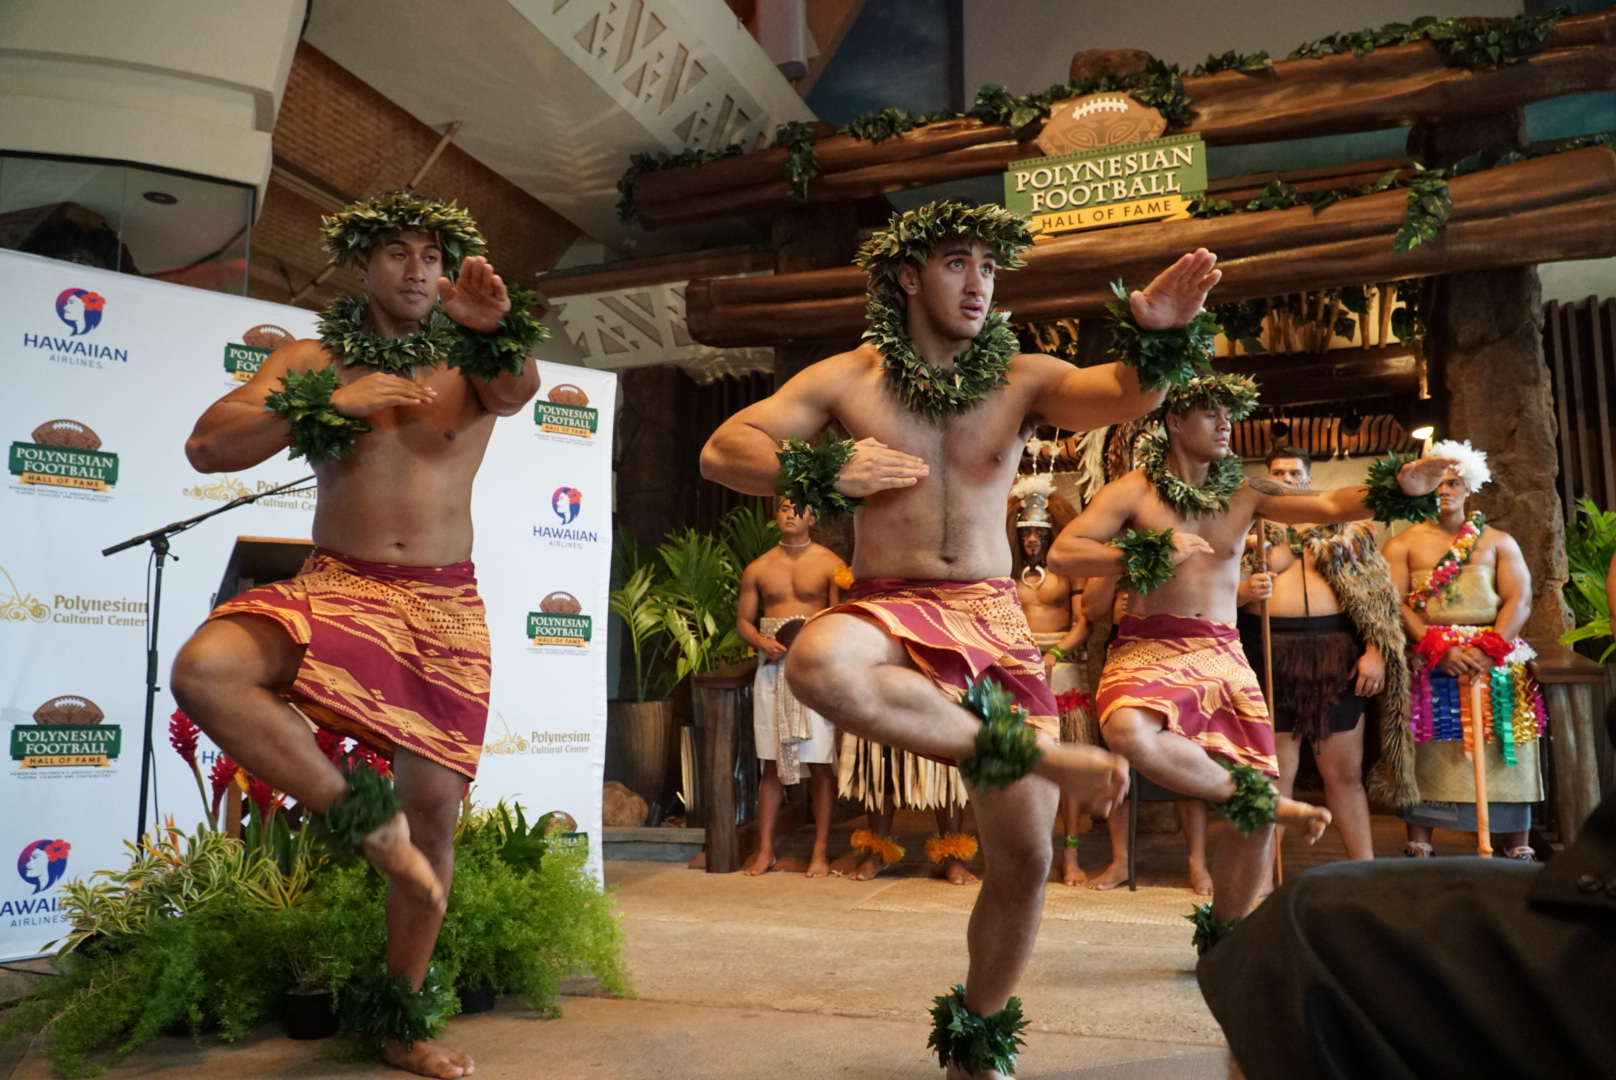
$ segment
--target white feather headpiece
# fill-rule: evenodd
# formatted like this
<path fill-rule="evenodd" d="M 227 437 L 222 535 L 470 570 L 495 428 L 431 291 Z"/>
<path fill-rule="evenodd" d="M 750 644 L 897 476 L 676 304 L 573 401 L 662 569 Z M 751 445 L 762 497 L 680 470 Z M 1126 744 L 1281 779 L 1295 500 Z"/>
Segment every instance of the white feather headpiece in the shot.
<path fill-rule="evenodd" d="M 1442 440 L 1433 444 L 1430 451 L 1431 456 L 1453 458 L 1457 463 L 1452 469 L 1472 493 L 1491 481 L 1492 475 L 1485 452 L 1474 448 L 1469 441 Z"/>

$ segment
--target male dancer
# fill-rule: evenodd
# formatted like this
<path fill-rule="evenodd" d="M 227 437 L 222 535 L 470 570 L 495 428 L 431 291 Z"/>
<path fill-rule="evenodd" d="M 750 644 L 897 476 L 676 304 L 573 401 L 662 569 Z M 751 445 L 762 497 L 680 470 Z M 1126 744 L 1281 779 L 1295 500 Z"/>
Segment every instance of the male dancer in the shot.
<path fill-rule="evenodd" d="M 938 999 L 932 1042 L 950 1078 L 1011 1073 L 1022 1020 L 1011 994 L 1035 939 L 1051 854 L 1047 829 L 1062 791 L 1095 814 L 1105 814 L 1126 789 L 1122 761 L 1093 747 L 1061 746 L 1056 740 L 1055 705 L 1007 574 L 1011 560 L 1001 514 L 1026 439 L 1039 421 L 1083 431 L 1139 416 L 1154 406 L 1161 394 L 1142 392 L 1135 369 L 1117 364 L 1078 369 L 1053 357 L 1020 353 L 1002 312 L 990 314 L 996 270 L 1015 267 L 1031 238 L 1023 219 L 999 208 L 942 202 L 899 215 L 860 249 L 859 263 L 870 274 L 870 325 L 864 346 L 813 364 L 770 397 L 730 417 L 702 450 L 703 475 L 743 492 L 763 495 L 780 482 L 797 504 L 850 508 L 858 499 L 851 601 L 820 615 L 803 629 L 787 659 L 793 691 L 848 733 L 962 765 L 987 854 L 986 878 L 969 929 L 971 964 L 966 987 Z M 1128 300 L 1131 333 L 1171 340 L 1137 355 L 1199 341 L 1180 329 L 1195 317 L 1219 275 L 1214 256 L 1203 250 L 1185 257 Z M 803 442 L 833 423 L 852 437 L 810 450 Z M 992 1037 L 955 1041 L 952 1034 L 974 1014 Z M 1022 714 L 1002 699 L 1007 690 L 1026 710 Z M 1016 720 L 1028 715 L 1039 736 Z"/>
<path fill-rule="evenodd" d="M 1187 865 L 1191 888 L 1197 895 L 1210 896 L 1213 890 L 1206 854 L 1208 814 L 1205 800 L 1197 798 L 1173 798 L 1174 808 L 1187 849 Z M 1104 653 L 1116 638 L 1126 607 L 1128 594 L 1115 577 L 1096 577 L 1085 580 L 1082 596 L 1083 613 L 1091 623 L 1109 622 L 1109 638 L 1097 649 Z M 1083 882 L 1091 889 L 1106 892 L 1127 882 L 1131 839 L 1129 833 L 1129 809 L 1120 805 L 1107 821 L 1111 852 L 1109 864 L 1100 874 Z"/>
<path fill-rule="evenodd" d="M 1410 528 L 1388 542 L 1385 552 L 1397 590 L 1406 597 L 1401 610 L 1413 656 L 1412 704 L 1419 803 L 1403 808 L 1410 857 L 1430 857 L 1432 829 L 1476 830 L 1474 765 L 1465 755 L 1466 732 L 1473 726 L 1470 681 L 1483 681 L 1486 780 L 1490 830 L 1499 835 L 1499 848 L 1506 857 L 1535 861 L 1529 838 L 1532 804 L 1545 798 L 1538 761 L 1539 739 L 1547 719 L 1539 691 L 1525 669 L 1533 651 L 1517 637 L 1531 610 L 1531 575 L 1514 537 L 1486 524 L 1480 512 L 1466 516 L 1466 499 L 1491 479 L 1485 455 L 1464 442 L 1438 442 L 1432 450 L 1453 460 L 1438 489 L 1440 512 L 1436 520 Z"/>
<path fill-rule="evenodd" d="M 1233 625 L 1244 537 L 1258 516 L 1289 523 L 1367 519 L 1436 488 L 1448 459 L 1432 458 L 1406 464 L 1395 479 L 1384 465 L 1374 485 L 1323 492 L 1297 491 L 1266 479 L 1245 480 L 1229 444 L 1232 421 L 1246 416 L 1256 404 L 1256 387 L 1248 377 L 1221 375 L 1198 378 L 1168 394 L 1162 433 L 1147 440 L 1140 451 L 1142 466 L 1106 486 L 1057 540 L 1050 564 L 1071 575 L 1122 576 L 1132 595 L 1102 678 L 1096 701 L 1106 742 L 1158 785 L 1206 800 L 1240 828 L 1212 862 L 1213 902 L 1198 910 L 1196 943 L 1204 949 L 1251 909 L 1267 877 L 1274 821 L 1298 828 L 1307 843 L 1315 842 L 1331 819 L 1330 811 L 1277 796 L 1268 777 L 1278 775 L 1272 730 L 1260 687 L 1243 654 Z"/>
<path fill-rule="evenodd" d="M 1059 708 L 1061 741 L 1094 746 L 1100 743 L 1090 707 L 1071 701 L 1073 695 L 1089 696 L 1081 649 L 1090 629 L 1084 615 L 1081 585 L 1047 568 L 1047 557 L 1055 533 L 1077 515 L 1074 507 L 1053 490 L 1053 476 L 1048 473 L 1019 478 L 1010 492 L 1015 506 L 1014 527 L 1020 556 L 1016 582 L 1017 596 L 1043 660 L 1045 673 Z M 1088 882 L 1078 863 L 1079 806 L 1063 798 L 1058 816 L 1063 828 L 1062 882 L 1071 887 Z"/>
<path fill-rule="evenodd" d="M 737 633 L 760 654 L 753 694 L 755 747 L 764 767 L 759 792 L 759 850 L 742 870 L 750 876 L 766 873 L 775 865 L 774 830 L 785 787 L 799 782 L 801 764 L 808 766 L 815 821 L 815 841 L 806 877 L 823 878 L 829 874 L 828 838 L 836 792 L 834 770 L 835 732 L 830 723 L 798 701 L 780 675 L 789 648 L 775 636 L 787 625 L 796 624 L 839 600 L 834 578 L 842 562 L 831 550 L 812 541 L 809 532 L 815 518 L 808 508 L 799 515 L 788 500 L 779 500 L 774 518 L 781 531 L 781 542 L 748 565 L 742 573 L 737 616 Z"/>
<path fill-rule="evenodd" d="M 313 528 L 316 549 L 297 578 L 245 593 L 218 607 L 177 655 L 170 685 L 183 710 L 235 761 L 306 807 L 335 848 L 364 856 L 388 877 L 386 974 L 370 979 L 363 992 L 375 998 L 362 1013 L 393 1018 L 361 1033 L 377 1042 L 387 1063 L 426 1076 L 452 1078 L 472 1073 L 471 1056 L 432 1040 L 437 1029 L 399 1020 L 446 1011 L 448 992 L 427 975 L 453 870 L 453 835 L 462 794 L 478 763 L 488 708 L 489 644 L 472 566 L 471 488 L 497 416 L 515 414 L 539 388 L 537 370 L 525 353 L 544 333 L 479 254 L 486 244 L 465 212 L 401 192 L 359 203 L 325 220 L 324 245 L 336 260 L 360 265 L 365 295 L 338 299 L 321 322 L 321 339 L 296 341 L 275 351 L 251 379 L 206 410 L 186 444 L 187 457 L 200 472 L 239 471 L 290 448 L 314 464 L 321 492 Z M 321 753 L 306 717 L 390 756 L 397 792 L 364 766 L 346 776 Z"/>
<path fill-rule="evenodd" d="M 1262 664 L 1261 600 L 1269 599 L 1275 701 L 1271 702 L 1279 770 L 1276 787 L 1283 798 L 1292 796 L 1304 738 L 1312 751 L 1324 783 L 1325 800 L 1351 859 L 1373 859 L 1369 808 L 1362 773 L 1366 699 L 1380 697 L 1381 746 L 1392 752 L 1382 757 L 1375 776 L 1394 780 L 1388 800 L 1395 805 L 1413 799 L 1412 742 L 1408 735 L 1407 681 L 1398 598 L 1370 523 L 1282 527 L 1265 522 L 1268 573 L 1253 572 L 1241 586 L 1238 625 L 1245 654 L 1255 669 Z M 1311 460 L 1305 451 L 1280 444 L 1266 456 L 1267 478 L 1298 490 L 1311 489 Z"/>

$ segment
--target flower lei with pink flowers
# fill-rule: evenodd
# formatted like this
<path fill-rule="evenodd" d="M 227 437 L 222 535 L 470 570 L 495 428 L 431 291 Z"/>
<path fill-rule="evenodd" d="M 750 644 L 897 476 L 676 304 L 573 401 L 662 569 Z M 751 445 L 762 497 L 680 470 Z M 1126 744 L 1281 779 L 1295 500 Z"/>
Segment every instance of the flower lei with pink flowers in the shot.
<path fill-rule="evenodd" d="M 1453 544 L 1435 567 L 1424 585 L 1411 591 L 1407 598 L 1410 606 L 1415 612 L 1423 614 L 1431 598 L 1440 591 L 1443 602 L 1453 602 L 1457 596 L 1457 587 L 1454 583 L 1464 565 L 1468 563 L 1481 534 L 1485 522 L 1484 515 L 1478 511 L 1472 515 L 1456 536 Z"/>

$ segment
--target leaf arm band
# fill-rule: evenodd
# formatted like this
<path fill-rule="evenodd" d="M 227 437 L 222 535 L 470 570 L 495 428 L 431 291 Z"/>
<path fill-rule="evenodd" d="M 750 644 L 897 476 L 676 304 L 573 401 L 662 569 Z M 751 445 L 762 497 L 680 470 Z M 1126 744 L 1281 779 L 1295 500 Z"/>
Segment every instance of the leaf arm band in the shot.
<path fill-rule="evenodd" d="M 1234 792 L 1225 802 L 1210 804 L 1210 809 L 1215 813 L 1230 820 L 1246 836 L 1276 820 L 1278 793 L 1267 775 L 1250 766 L 1219 756 L 1212 758 L 1230 773 L 1235 786 Z"/>
<path fill-rule="evenodd" d="M 485 333 L 456 325 L 458 332 L 448 350 L 447 364 L 468 376 L 489 382 L 503 374 L 520 375 L 524 371 L 529 350 L 534 346 L 548 339 L 550 332 L 529 310 L 537 298 L 533 292 L 519 288 L 509 288 L 511 307 L 494 331 Z"/>
<path fill-rule="evenodd" d="M 1112 323 L 1111 355 L 1136 370 L 1142 391 L 1148 392 L 1167 387 L 1183 387 L 1194 377 L 1212 374 L 1211 358 L 1220 326 L 1213 312 L 1202 310 L 1184 326 L 1158 330 L 1144 329 L 1133 316 L 1126 287 L 1120 280 L 1112 283 L 1112 289 L 1119 299 L 1106 304 Z"/>
<path fill-rule="evenodd" d="M 1008 786 L 1028 774 L 1044 754 L 1037 740 L 1037 731 L 1026 722 L 1026 712 L 1002 686 L 985 676 L 967 685 L 959 703 L 982 720 L 975 735 L 975 756 L 958 764 L 960 774 L 974 787 L 981 790 Z"/>
<path fill-rule="evenodd" d="M 1401 468 L 1416 457 L 1411 454 L 1390 454 L 1370 464 L 1367 476 L 1367 489 L 1363 501 L 1365 506 L 1371 510 L 1374 520 L 1389 525 L 1399 520 L 1417 523 L 1435 519 L 1439 512 L 1438 496 L 1435 492 L 1419 496 L 1408 495 L 1401 488 L 1398 478 Z"/>
<path fill-rule="evenodd" d="M 333 395 L 340 385 L 340 375 L 335 365 L 301 373 L 290 370 L 280 378 L 283 389 L 267 396 L 264 409 L 286 420 L 291 424 L 290 458 L 303 457 L 314 466 L 343 458 L 354 450 L 356 436 L 372 430 L 366 421 L 341 414 L 331 403 Z"/>
<path fill-rule="evenodd" d="M 789 437 L 781 442 L 777 457 L 780 467 L 776 475 L 776 492 L 782 498 L 788 500 L 799 513 L 805 508 L 811 510 L 818 524 L 827 524 L 852 513 L 863 503 L 863 499 L 846 496 L 835 488 L 840 472 L 857 452 L 853 439 L 835 440 L 827 430 L 820 445 L 815 447 L 800 439 Z"/>
<path fill-rule="evenodd" d="M 1125 587 L 1141 596 L 1150 593 L 1174 576 L 1173 563 L 1174 546 L 1172 529 L 1150 530 L 1136 528 L 1110 542 L 1110 546 L 1116 547 L 1121 553 L 1123 571 L 1120 579 Z"/>

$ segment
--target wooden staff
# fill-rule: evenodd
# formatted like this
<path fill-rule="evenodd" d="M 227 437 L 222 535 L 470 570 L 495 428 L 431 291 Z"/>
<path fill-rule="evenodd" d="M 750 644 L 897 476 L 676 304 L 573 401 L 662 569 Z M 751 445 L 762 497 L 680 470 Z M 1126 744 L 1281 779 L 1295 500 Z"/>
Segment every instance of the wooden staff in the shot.
<path fill-rule="evenodd" d="M 1271 719 L 1275 703 L 1269 598 L 1265 597 L 1260 602 L 1260 609 L 1264 691 Z M 1254 560 L 1255 572 L 1267 574 L 1268 570 L 1268 546 L 1266 522 L 1260 518 L 1256 522 L 1258 537 Z M 1283 885 L 1283 867 L 1280 832 L 1275 830 L 1274 861 L 1276 885 Z"/>
<path fill-rule="evenodd" d="M 1474 772 L 1476 829 L 1477 835 L 1477 855 L 1489 859 L 1493 852 L 1490 836 L 1490 827 L 1486 775 L 1482 681 L 1472 674 L 1469 678 L 1472 721 L 1472 756 Z"/>

